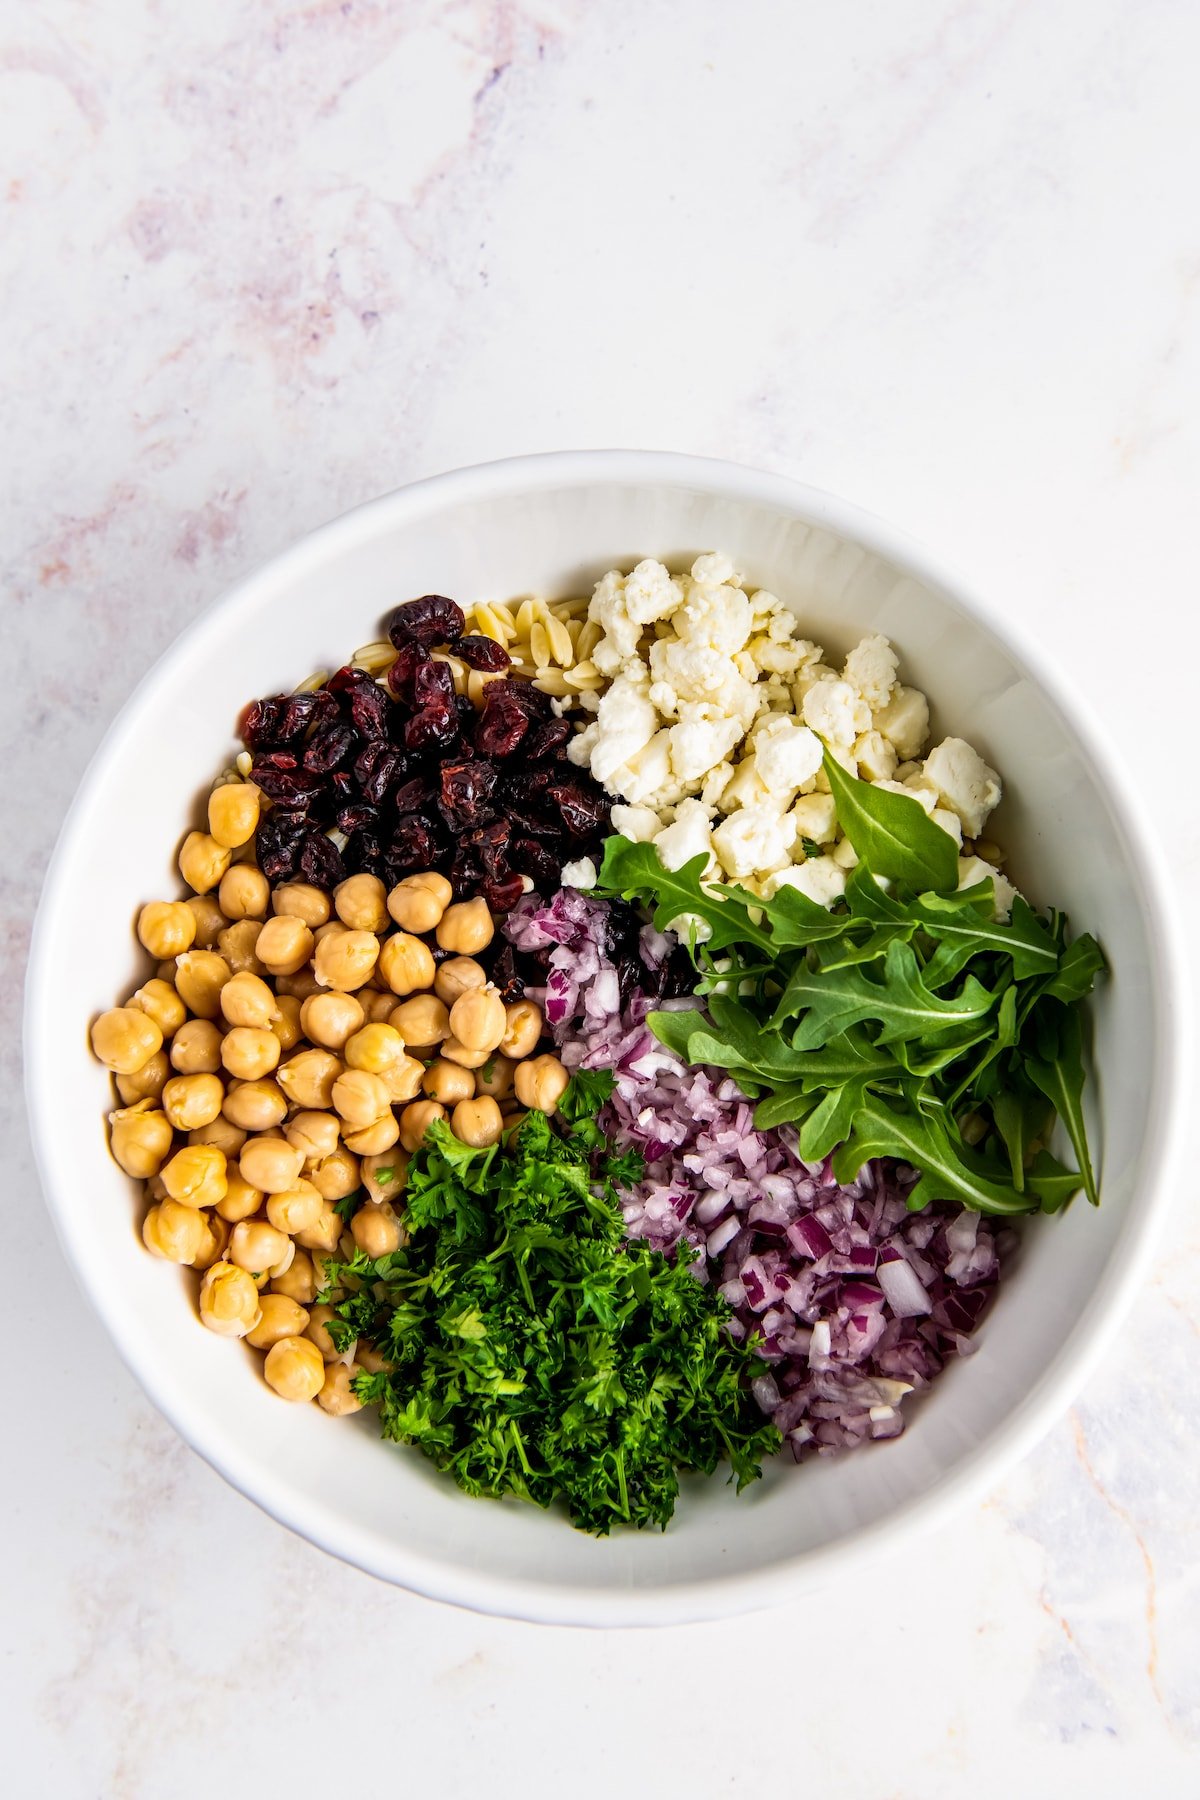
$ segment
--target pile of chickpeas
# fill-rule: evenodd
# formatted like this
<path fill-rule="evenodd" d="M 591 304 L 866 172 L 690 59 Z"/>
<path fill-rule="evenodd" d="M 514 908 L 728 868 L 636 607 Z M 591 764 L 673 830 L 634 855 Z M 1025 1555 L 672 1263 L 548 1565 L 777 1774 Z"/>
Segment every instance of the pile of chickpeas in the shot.
<path fill-rule="evenodd" d="M 143 906 L 137 936 L 159 967 L 125 1003 L 97 1017 L 91 1029 L 92 1050 L 113 1073 L 122 1105 L 110 1115 L 112 1155 L 124 1171 L 147 1185 L 142 1237 L 151 1254 L 200 1271 L 199 1315 L 208 1329 L 264 1351 L 263 1376 L 277 1394 L 341 1415 L 359 1410 L 351 1382 L 358 1372 L 387 1366 L 366 1343 L 340 1354 L 326 1328 L 332 1309 L 315 1303 L 329 1259 L 355 1246 L 375 1259 L 406 1243 L 401 1203 L 409 1159 L 436 1118 L 472 1147 L 499 1143 L 531 1109 L 553 1114 L 570 1078 L 554 1054 L 535 1054 L 543 1035 L 543 1015 L 528 999 L 505 1004 L 478 958 L 494 939 L 494 921 L 482 898 L 454 903 L 450 883 L 437 872 L 412 874 L 388 891 L 376 875 L 354 874 L 329 894 L 303 881 L 271 885 L 252 859 L 261 795 L 249 781 L 228 781 L 213 789 L 206 831 L 187 835 L 178 862 L 192 896 Z M 346 1227 L 335 1205 L 362 1188 L 366 1196 Z"/>

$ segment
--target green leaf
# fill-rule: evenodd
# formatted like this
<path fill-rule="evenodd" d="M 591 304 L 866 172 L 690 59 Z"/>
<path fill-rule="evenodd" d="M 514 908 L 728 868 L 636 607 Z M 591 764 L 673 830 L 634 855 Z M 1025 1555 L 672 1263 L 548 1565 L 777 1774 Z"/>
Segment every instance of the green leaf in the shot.
<path fill-rule="evenodd" d="M 851 1181 L 866 1160 L 881 1156 L 897 1157 L 921 1170 L 921 1179 L 909 1199 L 909 1207 L 917 1211 L 934 1199 L 957 1201 L 995 1216 L 1033 1211 L 1037 1202 L 997 1177 L 984 1159 L 952 1140 L 941 1118 L 915 1110 L 900 1112 L 879 1098 L 867 1095 L 857 1113 L 851 1138 L 833 1156 L 833 1171 L 840 1182 Z"/>
<path fill-rule="evenodd" d="M 1067 1168 L 1046 1149 L 1042 1149 L 1035 1157 L 1027 1174 L 1027 1188 L 1039 1198 L 1042 1212 L 1053 1213 L 1064 1207 L 1083 1186 L 1078 1171 Z"/>
<path fill-rule="evenodd" d="M 800 964 L 789 979 L 774 1016 L 777 1024 L 801 1013 L 801 1022 L 791 1041 L 796 1050 L 814 1049 L 856 1023 L 870 1020 L 881 1024 L 875 1042 L 883 1043 L 927 1036 L 951 1028 L 961 1029 L 987 1017 L 994 1007 L 994 997 L 972 976 L 967 977 L 959 994 L 948 998 L 931 993 L 922 980 L 915 953 L 909 945 L 895 940 L 886 951 L 883 982 L 875 981 L 863 970 L 849 969 L 831 975 Z"/>
<path fill-rule="evenodd" d="M 1053 1105 L 1067 1132 L 1079 1164 L 1083 1188 L 1092 1204 L 1099 1205 L 1099 1194 L 1090 1157 L 1082 1101 L 1085 1079 L 1082 1049 L 1082 1027 L 1077 1010 L 1064 1008 L 1061 1015 L 1056 1052 L 1052 1056 L 1030 1056 L 1025 1065 L 1029 1077 Z"/>
<path fill-rule="evenodd" d="M 1010 957 L 1017 980 L 1054 972 L 1059 958 L 1054 941 L 1032 911 L 1018 896 L 1010 922 L 994 920 L 994 884 L 989 878 L 954 895 L 922 894 L 912 903 L 912 912 L 923 927 L 939 942 L 939 957 L 943 950 L 967 953 L 954 967 L 949 956 L 942 959 L 950 974 L 956 973 L 970 957 L 991 951 Z M 930 985 L 939 985 L 942 978 L 939 970 L 938 980 L 930 979 Z"/>
<path fill-rule="evenodd" d="M 718 950 L 737 943 L 750 943 L 761 949 L 771 948 L 771 933 L 750 919 L 751 905 L 759 909 L 757 898 L 732 887 L 718 893 L 701 883 L 706 859 L 699 855 L 674 872 L 666 870 L 653 844 L 635 843 L 620 836 L 606 839 L 604 857 L 594 894 L 631 900 L 643 900 L 652 905 L 655 925 L 663 931 L 682 913 L 698 914 L 711 928 L 708 950 Z"/>
<path fill-rule="evenodd" d="M 826 746 L 824 753 L 824 769 L 836 806 L 839 823 L 860 858 L 874 875 L 887 877 L 916 892 L 955 890 L 958 879 L 958 848 L 950 835 L 933 823 L 916 800 L 850 776 Z"/>
<path fill-rule="evenodd" d="M 773 1093 L 758 1102 L 753 1116 L 756 1130 L 764 1131 L 783 1125 L 800 1125 L 817 1103 L 817 1097 L 806 1086 L 779 1086 Z"/>
<path fill-rule="evenodd" d="M 1049 1110 L 1045 1097 L 1022 1083 L 1001 1090 L 991 1101 L 991 1111 L 996 1128 L 1008 1155 L 1014 1187 L 1024 1192 L 1026 1184 L 1026 1165 L 1032 1140 L 1040 1134 L 1046 1122 Z"/>
<path fill-rule="evenodd" d="M 1099 945 L 1092 935 L 1084 933 L 1067 945 L 1059 961 L 1056 974 L 1043 990 L 1045 995 L 1068 1004 L 1078 1001 L 1091 992 L 1096 979 L 1107 970 L 1107 964 Z"/>
<path fill-rule="evenodd" d="M 801 1159 L 807 1162 L 821 1161 L 851 1136 L 855 1120 L 865 1101 L 866 1083 L 860 1079 L 826 1091 L 811 1112 L 805 1117 L 799 1133 L 799 1152 Z"/>

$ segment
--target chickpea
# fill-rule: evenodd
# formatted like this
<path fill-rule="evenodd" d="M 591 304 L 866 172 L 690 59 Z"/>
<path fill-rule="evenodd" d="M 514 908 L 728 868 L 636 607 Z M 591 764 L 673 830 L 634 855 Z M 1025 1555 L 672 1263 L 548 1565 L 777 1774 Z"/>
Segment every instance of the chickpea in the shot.
<path fill-rule="evenodd" d="M 488 974 L 474 958 L 463 956 L 455 956 L 447 959 L 437 968 L 434 983 L 435 993 L 449 1009 L 462 994 L 470 989 L 487 986 Z"/>
<path fill-rule="evenodd" d="M 117 1007 L 101 1014 L 91 1028 L 92 1049 L 99 1060 L 117 1074 L 126 1075 L 138 1072 L 162 1046 L 163 1038 L 160 1027 L 148 1014 L 135 1007 Z"/>
<path fill-rule="evenodd" d="M 334 888 L 333 903 L 339 919 L 348 927 L 376 934 L 384 931 L 388 924 L 387 894 L 383 882 L 373 874 L 362 873 L 351 876 Z"/>
<path fill-rule="evenodd" d="M 359 999 L 348 993 L 320 989 L 302 1002 L 300 1014 L 302 1030 L 313 1044 L 340 1051 L 351 1037 L 362 1028 L 365 1018 L 363 1007 Z"/>
<path fill-rule="evenodd" d="M 196 920 L 184 901 L 154 901 L 142 906 L 137 923 L 137 936 L 152 957 L 159 960 L 175 957 L 191 948 L 196 936 Z"/>
<path fill-rule="evenodd" d="M 130 1074 L 116 1074 L 115 1081 L 118 1093 L 123 1103 L 130 1105 L 143 1098 L 158 1099 L 167 1080 L 170 1076 L 170 1064 L 165 1050 L 159 1050 L 137 1071 Z"/>
<path fill-rule="evenodd" d="M 329 921 L 331 909 L 329 899 L 324 891 L 311 884 L 303 882 L 284 883 L 275 888 L 272 899 L 273 910 L 276 915 L 296 917 L 312 930 Z"/>
<path fill-rule="evenodd" d="M 307 1328 L 309 1314 L 303 1306 L 288 1296 L 278 1292 L 263 1294 L 260 1303 L 260 1321 L 247 1335 L 247 1341 L 255 1348 L 265 1350 L 286 1337 L 300 1337 Z"/>
<path fill-rule="evenodd" d="M 323 987 L 348 992 L 363 986 L 372 973 L 379 955 L 379 941 L 373 933 L 356 930 L 340 930 L 335 934 L 325 936 L 316 946 L 314 966 L 317 981 Z"/>
<path fill-rule="evenodd" d="M 450 1033 L 464 1048 L 475 1051 L 492 1052 L 499 1044 L 506 1030 L 506 1015 L 504 1003 L 492 987 L 470 989 L 455 1001 L 449 1012 Z"/>
<path fill-rule="evenodd" d="M 474 1070 L 483 1066 L 495 1053 L 490 1050 L 470 1050 L 459 1042 L 457 1038 L 450 1036 L 441 1047 L 442 1057 L 457 1064 L 467 1070 Z"/>
<path fill-rule="evenodd" d="M 195 936 L 192 947 L 197 949 L 210 950 L 214 947 L 220 931 L 225 928 L 227 921 L 221 911 L 217 900 L 211 896 L 192 895 L 184 902 L 195 919 Z"/>
<path fill-rule="evenodd" d="M 318 1350 L 324 1361 L 331 1362 L 337 1360 L 341 1353 L 334 1342 L 327 1329 L 328 1322 L 336 1317 L 334 1308 L 328 1304 L 322 1303 L 311 1308 L 309 1322 L 304 1335 Z"/>
<path fill-rule="evenodd" d="M 272 1019 L 270 1027 L 280 1042 L 281 1050 L 286 1051 L 294 1048 L 303 1035 L 301 1023 L 301 1000 L 293 996 L 275 994 L 276 1016 Z"/>
<path fill-rule="evenodd" d="M 218 890 L 218 900 L 224 914 L 232 921 L 265 919 L 270 903 L 270 887 L 266 877 L 252 863 L 238 863 L 231 866 L 221 880 Z"/>
<path fill-rule="evenodd" d="M 226 1166 L 226 1193 L 216 1204 L 215 1210 L 221 1218 L 231 1224 L 235 1224 L 254 1215 L 262 1205 L 264 1197 L 262 1190 L 249 1183 L 241 1173 L 240 1164 L 233 1163 Z"/>
<path fill-rule="evenodd" d="M 261 1314 L 258 1291 L 250 1274 L 237 1266 L 223 1260 L 213 1264 L 205 1273 L 200 1286 L 199 1309 L 202 1322 L 217 1334 L 228 1337 L 243 1337 L 258 1324 Z"/>
<path fill-rule="evenodd" d="M 322 992 L 311 967 L 307 966 L 293 975 L 278 975 L 273 977 L 277 998 L 281 996 L 294 998 L 300 1003 L 318 992 Z"/>
<path fill-rule="evenodd" d="M 221 991 L 232 976 L 232 971 L 223 957 L 211 951 L 192 950 L 179 957 L 176 968 L 176 987 L 181 997 L 192 1013 L 201 1018 L 213 1020 L 219 1016 Z"/>
<path fill-rule="evenodd" d="M 292 1105 L 307 1109 L 328 1110 L 331 1105 L 334 1084 L 343 1072 L 343 1063 L 327 1049 L 316 1048 L 299 1052 L 279 1067 L 277 1078 L 278 1084 Z"/>
<path fill-rule="evenodd" d="M 487 1096 L 460 1101 L 455 1107 L 451 1116 L 451 1127 L 455 1135 L 464 1143 L 473 1147 L 484 1147 L 498 1142 L 502 1133 L 502 1119 L 498 1102 Z"/>
<path fill-rule="evenodd" d="M 235 974 L 222 990 L 220 997 L 220 1007 L 225 1020 L 230 1026 L 267 1029 L 276 1013 L 276 998 L 268 984 L 256 975 L 243 971 Z"/>
<path fill-rule="evenodd" d="M 172 1068 L 180 1075 L 201 1074 L 215 1074 L 221 1068 L 221 1032 L 215 1023 L 206 1019 L 190 1019 L 179 1028 L 170 1045 L 169 1058 Z"/>
<path fill-rule="evenodd" d="M 418 938 L 406 932 L 398 932 L 385 940 L 379 956 L 379 973 L 394 994 L 404 996 L 432 987 L 435 974 L 435 964 L 430 948 Z"/>
<path fill-rule="evenodd" d="M 312 1257 L 304 1250 L 298 1248 L 291 1265 L 284 1274 L 273 1278 L 271 1286 L 273 1292 L 291 1299 L 302 1306 L 307 1306 L 314 1298 L 318 1288 Z"/>
<path fill-rule="evenodd" d="M 153 1102 L 147 1099 L 137 1102 L 134 1107 L 114 1111 L 109 1115 L 111 1128 L 110 1145 L 113 1157 L 128 1175 L 143 1180 L 158 1174 L 171 1150 L 173 1139 L 172 1127 L 165 1113 L 153 1108 Z"/>
<path fill-rule="evenodd" d="M 303 1336 L 287 1336 L 274 1343 L 267 1351 L 263 1369 L 265 1381 L 281 1397 L 289 1401 L 306 1402 L 316 1397 L 324 1383 L 324 1363 L 315 1346 Z"/>
<path fill-rule="evenodd" d="M 165 1084 L 161 1098 L 163 1109 L 173 1128 L 185 1132 L 209 1124 L 220 1114 L 225 1095 L 223 1084 L 216 1075 L 199 1073 L 175 1076 Z"/>
<path fill-rule="evenodd" d="M 192 830 L 185 838 L 179 853 L 178 865 L 184 880 L 197 895 L 205 895 L 218 885 L 230 865 L 231 852 L 206 833 Z"/>
<path fill-rule="evenodd" d="M 424 1073 L 421 1084 L 423 1092 L 434 1101 L 450 1106 L 473 1095 L 475 1088 L 474 1078 L 469 1071 L 443 1057 L 438 1057 Z"/>
<path fill-rule="evenodd" d="M 188 1134 L 188 1144 L 193 1145 L 211 1145 L 219 1148 L 229 1161 L 235 1161 L 247 1136 L 246 1131 L 230 1123 L 222 1113 L 218 1118 L 201 1127 L 193 1128 Z"/>
<path fill-rule="evenodd" d="M 413 1102 L 405 1108 L 400 1117 L 400 1140 L 405 1150 L 411 1153 L 416 1151 L 420 1145 L 430 1124 L 435 1120 L 444 1120 L 447 1116 L 446 1107 L 434 1101 L 423 1100 Z"/>
<path fill-rule="evenodd" d="M 294 1187 L 303 1167 L 303 1154 L 281 1138 L 271 1138 L 260 1135 L 249 1138 L 243 1147 L 239 1162 L 241 1172 L 246 1181 L 268 1194 L 280 1193 Z"/>
<path fill-rule="evenodd" d="M 406 877 L 391 889 L 387 897 L 387 909 L 395 923 L 408 933 L 421 934 L 435 930 L 451 900 L 453 891 L 450 882 L 444 877 L 431 871 Z"/>
<path fill-rule="evenodd" d="M 517 1099 L 524 1107 L 551 1115 L 556 1112 L 558 1103 L 570 1080 L 569 1073 L 559 1059 L 550 1053 L 518 1063 L 514 1078 L 514 1087 Z"/>
<path fill-rule="evenodd" d="M 238 1222 L 234 1227 L 230 1239 L 228 1260 L 256 1275 L 267 1269 L 275 1273 L 275 1265 L 282 1265 L 278 1272 L 282 1273 L 291 1260 L 292 1244 L 285 1233 L 266 1221 L 252 1218 Z"/>
<path fill-rule="evenodd" d="M 142 1231 L 143 1242 L 152 1255 L 179 1264 L 190 1264 L 203 1247 L 205 1236 L 205 1222 L 202 1214 L 193 1208 L 169 1199 L 148 1210 L 143 1222 Z"/>
<path fill-rule="evenodd" d="M 215 788 L 210 796 L 208 804 L 208 819 L 210 836 L 217 844 L 231 850 L 241 847 L 252 838 L 258 826 L 261 810 L 259 789 L 251 782 L 229 782 Z"/>
<path fill-rule="evenodd" d="M 491 944 L 494 933 L 492 917 L 485 901 L 481 897 L 469 901 L 457 903 L 448 907 L 436 929 L 436 936 L 439 946 L 447 951 L 472 955 Z"/>
<path fill-rule="evenodd" d="M 344 1228 L 342 1219 L 330 1201 L 324 1201 L 322 1210 L 314 1223 L 297 1232 L 296 1243 L 311 1251 L 319 1251 L 330 1254 L 337 1249 Z"/>
<path fill-rule="evenodd" d="M 476 1073 L 474 1079 L 474 1092 L 476 1096 L 487 1096 L 499 1102 L 508 1098 L 513 1092 L 515 1063 L 507 1057 L 498 1054 L 491 1057 Z"/>
<path fill-rule="evenodd" d="M 374 1260 L 389 1254 L 400 1248 L 406 1237 L 394 1209 L 386 1203 L 366 1202 L 356 1213 L 351 1222 L 351 1232 L 359 1249 Z"/>
<path fill-rule="evenodd" d="M 343 936 L 349 928 L 339 919 L 332 918 L 313 930 L 314 945 L 318 946 L 327 939 Z"/>
<path fill-rule="evenodd" d="M 270 1225 L 292 1236 L 310 1229 L 319 1222 L 326 1204 L 317 1190 L 310 1182 L 298 1180 L 295 1187 L 270 1197 L 265 1208 Z"/>
<path fill-rule="evenodd" d="M 431 993 L 421 993 L 393 1007 L 389 1021 L 406 1045 L 427 1048 L 441 1043 L 450 1032 L 448 1010 L 444 1002 Z"/>
<path fill-rule="evenodd" d="M 216 1146 L 185 1146 L 175 1153 L 161 1170 L 160 1177 L 168 1197 L 197 1209 L 215 1205 L 226 1194 L 226 1157 Z"/>
<path fill-rule="evenodd" d="M 256 955 L 272 975 L 293 975 L 300 971 L 313 955 L 313 935 L 308 926 L 295 915 L 277 914 L 265 921 L 256 941 Z"/>
<path fill-rule="evenodd" d="M 363 1069 L 349 1069 L 333 1084 L 332 1097 L 333 1105 L 342 1119 L 351 1126 L 367 1126 L 389 1109 L 387 1090 L 379 1077 Z"/>
<path fill-rule="evenodd" d="M 506 1028 L 499 1047 L 504 1055 L 517 1061 L 529 1055 L 535 1048 L 543 1033 L 544 1021 L 540 1009 L 533 1003 L 527 1000 L 520 1000 L 505 1006 Z"/>
<path fill-rule="evenodd" d="M 388 1151 L 397 1141 L 399 1134 L 399 1124 L 391 1108 L 366 1126 L 346 1129 L 345 1144 L 349 1150 L 358 1155 L 376 1155 Z"/>
<path fill-rule="evenodd" d="M 223 1259 L 230 1233 L 230 1225 L 214 1212 L 200 1214 L 204 1233 L 203 1241 L 192 1259 L 192 1266 L 202 1272 Z"/>
<path fill-rule="evenodd" d="M 255 1081 L 269 1075 L 279 1063 L 281 1050 L 278 1038 L 268 1029 L 243 1026 L 235 1026 L 227 1032 L 222 1042 L 222 1062 L 228 1073 L 236 1079 Z"/>
<path fill-rule="evenodd" d="M 511 1145 L 521 1124 L 530 1116 L 527 1111 L 504 1114 L 503 1142 L 507 1145 Z"/>
<path fill-rule="evenodd" d="M 403 1150 L 394 1148 L 384 1153 L 364 1157 L 361 1166 L 362 1182 L 370 1199 L 375 1202 L 391 1201 L 401 1194 L 407 1182 L 408 1156 Z"/>
<path fill-rule="evenodd" d="M 306 1162 L 318 1161 L 337 1150 L 342 1125 L 336 1115 L 325 1111 L 307 1110 L 296 1113 L 284 1129 L 285 1138 L 292 1146 L 302 1150 Z"/>
<path fill-rule="evenodd" d="M 385 991 L 365 987 L 358 992 L 358 997 L 363 1007 L 366 1023 L 389 1023 L 391 1013 L 395 1010 L 396 1002 L 395 996 L 389 988 Z M 374 979 L 379 977 L 377 969 Z"/>
<path fill-rule="evenodd" d="M 344 1198 L 355 1191 L 360 1184 L 359 1159 L 342 1145 L 332 1155 L 324 1159 L 310 1170 L 309 1177 L 325 1199 L 332 1202 Z"/>
<path fill-rule="evenodd" d="M 405 1057 L 404 1041 L 399 1031 L 389 1024 L 365 1025 L 345 1042 L 344 1057 L 348 1067 L 365 1070 L 378 1075 Z"/>
<path fill-rule="evenodd" d="M 424 1074 L 424 1064 L 415 1058 L 403 1054 L 379 1075 L 387 1090 L 390 1104 L 406 1103 L 419 1095 Z"/>
<path fill-rule="evenodd" d="M 158 1026 L 164 1040 L 171 1038 L 187 1019 L 187 1010 L 171 982 L 156 977 L 151 979 L 134 992 L 127 1004 L 146 1013 Z"/>
<path fill-rule="evenodd" d="M 249 1082 L 234 1082 L 227 1089 L 222 1110 L 225 1117 L 232 1124 L 246 1131 L 262 1133 L 279 1126 L 288 1112 L 288 1101 L 281 1084 L 268 1078 Z"/>
<path fill-rule="evenodd" d="M 229 925 L 218 935 L 217 948 L 234 974 L 245 971 L 261 977 L 266 971 L 266 967 L 257 954 L 257 942 L 262 930 L 262 920 L 246 918 Z"/>
<path fill-rule="evenodd" d="M 318 1405 L 328 1414 L 336 1417 L 352 1415 L 361 1409 L 363 1404 L 351 1385 L 355 1377 L 361 1372 L 358 1363 L 344 1364 L 339 1362 L 326 1367 L 323 1384 L 317 1395 Z"/>

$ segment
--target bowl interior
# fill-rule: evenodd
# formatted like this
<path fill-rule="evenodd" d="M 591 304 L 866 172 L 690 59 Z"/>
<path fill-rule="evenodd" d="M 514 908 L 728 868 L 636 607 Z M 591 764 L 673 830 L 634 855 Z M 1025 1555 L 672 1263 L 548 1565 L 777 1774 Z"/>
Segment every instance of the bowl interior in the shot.
<path fill-rule="evenodd" d="M 68 1252 L 130 1365 L 187 1438 L 248 1494 L 314 1540 L 378 1573 L 435 1595 L 529 1616 L 588 1621 L 676 1618 L 768 1601 L 790 1577 L 830 1567 L 849 1546 L 879 1538 L 995 1464 L 995 1447 L 1016 1439 L 1080 1353 L 1138 1226 L 1139 1184 L 1155 1130 L 1163 1074 L 1153 913 L 1128 823 L 1075 727 L 1023 660 L 869 522 L 814 495 L 696 467 L 623 470 L 611 460 L 569 460 L 429 483 L 353 513 L 267 567 L 202 618 L 139 690 L 101 751 L 67 829 L 45 895 L 30 986 L 30 1096 L 48 1190 Z M 1003 773 L 1007 793 L 993 830 L 1012 850 L 1014 875 L 1035 901 L 1053 900 L 1104 941 L 1114 970 L 1094 1009 L 1105 1203 L 1032 1224 L 974 1357 L 951 1367 L 897 1441 L 798 1469 L 781 1458 L 754 1492 L 737 1499 L 720 1481 L 688 1483 L 671 1530 L 595 1540 L 525 1507 L 470 1502 L 414 1453 L 379 1443 L 369 1419 L 333 1422 L 315 1409 L 282 1406 L 256 1378 L 250 1353 L 202 1330 L 184 1293 L 191 1278 L 149 1258 L 139 1244 L 134 1189 L 107 1157 L 100 1126 L 109 1086 L 79 1033 L 45 1027 L 123 998 L 138 967 L 129 925 L 140 902 L 178 891 L 173 853 L 211 778 L 234 752 L 233 723 L 245 700 L 331 668 L 377 634 L 381 613 L 400 600 L 432 589 L 459 597 L 584 592 L 602 571 L 652 554 L 680 566 L 711 547 L 729 550 L 750 580 L 785 596 L 831 655 L 843 654 L 866 628 L 888 633 L 901 653 L 902 677 L 931 695 L 935 733 L 961 732 Z M 86 891 L 90 931 L 79 934 L 70 913 Z"/>

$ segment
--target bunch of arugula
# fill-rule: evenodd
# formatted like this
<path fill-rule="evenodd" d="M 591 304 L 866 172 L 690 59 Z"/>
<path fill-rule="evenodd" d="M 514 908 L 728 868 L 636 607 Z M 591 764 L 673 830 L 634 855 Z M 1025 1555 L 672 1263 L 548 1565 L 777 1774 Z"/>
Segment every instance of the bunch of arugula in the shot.
<path fill-rule="evenodd" d="M 916 1211 L 933 1199 L 953 1200 L 994 1215 L 1058 1209 L 1080 1188 L 1099 1203 L 1082 1106 L 1085 1077 L 1081 1002 L 1106 964 L 1090 934 L 1069 940 L 1063 914 L 1042 918 L 1018 895 L 1008 922 L 996 921 L 991 878 L 958 892 L 958 848 L 914 800 L 855 779 L 826 751 L 824 764 L 841 825 L 859 858 L 839 905 L 829 911 L 788 887 L 767 901 L 734 884 L 705 883 L 703 857 L 666 871 L 652 845 L 609 838 L 596 894 L 646 903 L 663 930 L 683 914 L 705 921 L 712 935 L 692 948 L 705 1009 L 651 1013 L 654 1035 L 687 1062 L 728 1070 L 757 1105 L 758 1126 L 796 1125 L 801 1158 L 813 1162 L 831 1154 L 837 1179 L 848 1182 L 869 1157 L 898 1157 L 922 1172 L 907 1204 Z M 1056 1113 L 1066 1128 L 1079 1168 L 1067 1168 L 1044 1146 Z"/>
<path fill-rule="evenodd" d="M 640 1242 L 625 1243 L 617 1191 L 638 1179 L 642 1162 L 636 1154 L 613 1155 L 595 1119 L 612 1087 L 611 1074 L 577 1074 L 561 1101 L 556 1125 L 536 1111 L 525 1118 L 509 1148 L 470 1149 L 437 1122 L 409 1166 L 405 1199 L 406 1247 L 374 1261 L 362 1255 L 328 1266 L 329 1332 L 341 1350 L 364 1338 L 392 1363 L 390 1370 L 356 1377 L 359 1398 L 378 1406 L 384 1437 L 414 1444 L 471 1495 L 516 1495 L 544 1507 L 560 1497 L 575 1524 L 604 1536 L 614 1524 L 665 1526 L 673 1512 L 681 1468 L 710 1472 L 726 1458 L 739 1490 L 760 1473 L 759 1461 L 780 1444 L 747 1392 L 747 1376 L 760 1368 L 751 1348 L 735 1345 L 722 1328 L 729 1309 L 689 1273 L 686 1245 L 672 1262 Z"/>

